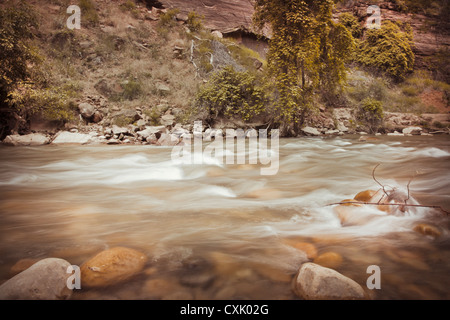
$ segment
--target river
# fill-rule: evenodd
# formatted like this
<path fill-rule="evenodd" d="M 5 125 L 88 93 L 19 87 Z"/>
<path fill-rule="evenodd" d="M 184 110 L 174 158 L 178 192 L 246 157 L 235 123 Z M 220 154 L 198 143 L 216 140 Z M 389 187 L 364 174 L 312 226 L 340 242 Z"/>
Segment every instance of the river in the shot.
<path fill-rule="evenodd" d="M 293 293 L 290 282 L 307 256 L 294 243 L 306 242 L 314 245 L 319 254 L 332 251 L 339 254 L 343 261 L 335 269 L 366 287 L 368 265 L 378 265 L 381 271 L 381 289 L 367 290 L 372 299 L 450 299 L 450 249 L 449 218 L 439 209 L 416 207 L 408 209 L 408 214 L 399 216 L 389 215 L 369 205 L 356 209 L 369 216 L 349 225 L 342 225 L 332 206 L 326 205 L 354 197 L 360 191 L 380 188 L 371 175 L 377 163 L 376 178 L 381 184 L 405 189 L 410 180 L 411 201 L 425 205 L 440 206 L 450 211 L 450 140 L 448 135 L 400 137 L 381 136 L 365 142 L 358 141 L 359 135 L 326 138 L 279 139 L 279 169 L 276 175 L 261 175 L 262 164 L 222 164 L 212 159 L 203 164 L 180 164 L 171 160 L 171 148 L 148 146 L 76 146 L 0 147 L 0 282 L 8 279 L 11 266 L 22 258 L 62 257 L 72 264 L 80 265 L 99 251 L 116 246 L 135 248 L 147 254 L 149 260 L 143 273 L 125 283 L 107 289 L 75 290 L 73 299 L 300 299 Z M 419 221 L 438 227 L 441 233 L 439 237 L 426 236 L 412 230 Z"/>

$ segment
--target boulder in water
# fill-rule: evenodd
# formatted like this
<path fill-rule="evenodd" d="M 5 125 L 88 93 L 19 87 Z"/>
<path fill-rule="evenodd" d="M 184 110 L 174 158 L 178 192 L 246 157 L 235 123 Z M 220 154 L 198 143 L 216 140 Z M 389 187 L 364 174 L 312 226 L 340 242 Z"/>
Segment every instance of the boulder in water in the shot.
<path fill-rule="evenodd" d="M 142 271 L 147 260 L 146 255 L 134 249 L 122 247 L 115 247 L 101 252 L 81 265 L 81 284 L 85 287 L 103 287 L 116 284 L 129 279 Z"/>
<path fill-rule="evenodd" d="M 304 263 L 299 270 L 294 280 L 293 285 L 294 292 L 301 298 L 309 300 L 360 300 L 367 299 L 364 289 L 355 281 L 347 277 L 332 269 L 321 266 L 314 263 Z"/>
<path fill-rule="evenodd" d="M 0 286 L 0 300 L 62 300 L 70 298 L 72 290 L 67 287 L 67 280 L 70 275 L 66 270 L 71 264 L 65 260 L 57 258 L 47 258 L 39 261 L 7 281 Z"/>

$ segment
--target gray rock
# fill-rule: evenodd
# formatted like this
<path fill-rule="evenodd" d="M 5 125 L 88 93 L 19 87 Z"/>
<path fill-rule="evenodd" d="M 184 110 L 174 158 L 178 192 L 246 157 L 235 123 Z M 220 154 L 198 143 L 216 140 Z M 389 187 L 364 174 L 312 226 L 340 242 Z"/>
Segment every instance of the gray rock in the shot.
<path fill-rule="evenodd" d="M 168 95 L 170 92 L 171 91 L 169 87 L 166 85 L 162 83 L 157 83 L 156 86 L 157 91 L 162 95 Z"/>
<path fill-rule="evenodd" d="M 52 140 L 52 144 L 85 144 L 91 142 L 92 136 L 88 134 L 77 133 L 73 133 L 65 131 L 61 131 L 56 134 L 56 135 L 53 141 Z"/>
<path fill-rule="evenodd" d="M 48 258 L 39 261 L 27 269 L 10 279 L 0 286 L 0 300 L 60 300 L 69 299 L 73 291 L 67 287 L 67 279 L 71 274 L 67 273 L 67 269 L 71 264 L 65 260 L 57 258 Z"/>
<path fill-rule="evenodd" d="M 367 297 L 363 288 L 358 283 L 334 270 L 329 268 L 323 267 L 314 263 L 304 263 L 301 267 L 294 280 L 293 287 L 296 294 L 303 299 L 312 300 L 359 300 L 366 299 Z"/>
<path fill-rule="evenodd" d="M 322 134 L 315 128 L 309 127 L 305 127 L 301 129 L 302 131 L 303 132 L 308 135 L 313 136 L 318 136 Z"/>
<path fill-rule="evenodd" d="M 152 136 L 156 136 L 158 139 L 161 135 L 161 134 L 166 132 L 166 130 L 164 126 L 147 126 L 144 130 L 138 131 L 136 133 L 138 137 L 141 137 L 145 139 Z"/>
<path fill-rule="evenodd" d="M 158 140 L 158 145 L 163 146 L 173 146 L 177 145 L 180 141 L 178 137 L 177 136 L 172 134 L 162 133 L 159 139 Z"/>
<path fill-rule="evenodd" d="M 96 110 L 94 106 L 88 103 L 80 103 L 78 107 L 80 113 L 83 117 L 87 119 L 91 118 L 94 114 Z"/>
<path fill-rule="evenodd" d="M 161 117 L 161 121 L 160 121 L 162 125 L 167 126 L 172 126 L 175 122 L 175 117 L 176 116 L 168 114 L 170 115 L 164 115 Z"/>
<path fill-rule="evenodd" d="M 3 141 L 4 145 L 19 146 L 34 146 L 47 144 L 50 142 L 50 138 L 42 134 L 36 133 L 32 133 L 34 134 L 22 135 L 10 135 L 6 137 Z"/>
<path fill-rule="evenodd" d="M 128 128 L 124 127 L 120 127 L 116 125 L 113 125 L 112 128 L 112 132 L 114 135 L 118 135 L 119 136 L 121 134 L 128 134 Z"/>
<path fill-rule="evenodd" d="M 402 133 L 405 135 L 420 135 L 423 129 L 419 127 L 407 127 L 402 130 Z"/>

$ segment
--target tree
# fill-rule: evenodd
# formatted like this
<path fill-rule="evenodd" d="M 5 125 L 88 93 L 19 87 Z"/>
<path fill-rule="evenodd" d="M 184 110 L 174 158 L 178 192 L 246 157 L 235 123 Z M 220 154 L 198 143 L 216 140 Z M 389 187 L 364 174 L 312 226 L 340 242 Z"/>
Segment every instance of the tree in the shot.
<path fill-rule="evenodd" d="M 42 70 L 43 60 L 36 47 L 32 45 L 32 39 L 35 31 L 38 27 L 38 20 L 34 10 L 23 1 L 17 4 L 0 9 L 0 139 L 11 132 L 25 133 L 29 128 L 28 121 L 33 114 L 40 112 L 49 120 L 69 120 L 72 116 L 70 98 L 75 95 L 75 91 L 69 86 L 59 86 L 51 80 L 51 76 Z"/>
<path fill-rule="evenodd" d="M 332 11 L 334 4 L 332 0 L 256 0 L 255 5 L 254 24 L 261 30 L 267 23 L 271 26 L 272 36 L 269 42 L 268 63 L 268 68 L 276 89 L 276 102 L 274 108 L 275 120 L 282 123 L 292 123 L 294 130 L 297 134 L 308 112 L 312 107 L 313 98 L 319 88 L 322 91 L 334 91 L 345 79 L 345 64 L 355 46 L 350 32 L 340 24 L 332 22 Z"/>
<path fill-rule="evenodd" d="M 365 40 L 362 42 L 357 55 L 357 61 L 365 66 L 383 71 L 396 80 L 403 80 L 407 74 L 413 71 L 415 57 L 411 47 L 412 41 L 412 31 L 408 30 L 404 32 L 398 25 L 391 21 L 385 20 L 382 24 L 381 29 L 370 29 L 366 31 Z"/>
<path fill-rule="evenodd" d="M 256 116 L 264 112 L 265 106 L 267 102 L 265 91 L 256 78 L 247 71 L 241 72 L 235 71 L 232 66 L 227 66 L 212 75 L 207 84 L 203 85 L 198 92 L 196 101 L 197 105 L 207 112 L 207 122 L 211 124 L 218 118 L 222 117 L 233 118 L 237 118 L 244 121 L 249 121 Z"/>
<path fill-rule="evenodd" d="M 21 116 L 14 112 L 7 100 L 11 92 L 17 89 L 20 83 L 27 80 L 31 76 L 32 70 L 30 66 L 39 61 L 39 57 L 35 48 L 31 46 L 29 41 L 33 35 L 33 30 L 37 25 L 37 17 L 23 1 L 17 7 L 10 7 L 0 8 L 0 118 L 0 139 L 4 136 L 6 131 L 11 130 L 11 127 L 23 126 L 25 121 Z"/>

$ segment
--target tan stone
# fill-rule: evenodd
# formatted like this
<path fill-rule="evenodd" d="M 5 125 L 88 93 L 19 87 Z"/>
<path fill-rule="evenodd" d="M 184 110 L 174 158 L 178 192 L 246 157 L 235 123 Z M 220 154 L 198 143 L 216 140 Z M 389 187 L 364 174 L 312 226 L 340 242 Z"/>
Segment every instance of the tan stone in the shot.
<path fill-rule="evenodd" d="M 147 260 L 146 255 L 136 250 L 123 247 L 116 247 L 101 252 L 81 265 L 81 277 L 82 287 L 102 287 L 116 284 L 123 281 L 127 280 L 142 271 Z"/>
<path fill-rule="evenodd" d="M 364 190 L 366 191 L 359 192 L 354 198 L 354 200 L 362 202 L 370 202 L 373 197 L 377 192 L 378 191 L 370 190 Z"/>

